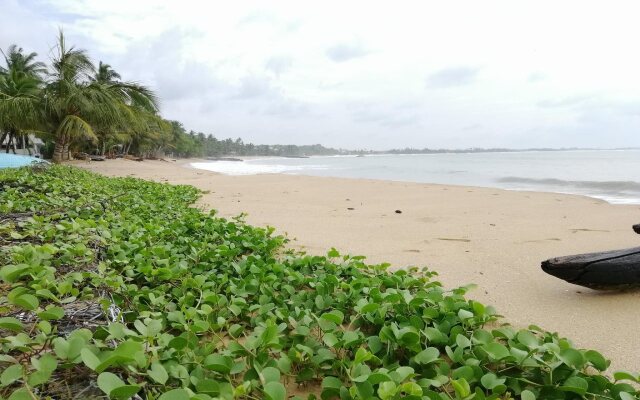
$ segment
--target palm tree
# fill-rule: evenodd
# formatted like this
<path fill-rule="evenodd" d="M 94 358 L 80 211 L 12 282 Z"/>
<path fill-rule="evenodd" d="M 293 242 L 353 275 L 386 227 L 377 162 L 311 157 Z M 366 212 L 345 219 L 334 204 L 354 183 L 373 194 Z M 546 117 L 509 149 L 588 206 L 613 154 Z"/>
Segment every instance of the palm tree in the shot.
<path fill-rule="evenodd" d="M 23 53 L 23 49 L 14 44 L 9 46 L 6 52 L 0 50 L 5 60 L 6 68 L 0 66 L 0 74 L 5 74 L 12 70 L 19 71 L 25 74 L 36 76 L 40 76 L 46 73 L 46 66 L 43 62 L 35 61 L 37 53 L 33 52 L 26 54 Z"/>
<path fill-rule="evenodd" d="M 157 101 L 154 94 L 147 88 L 132 82 L 121 82 L 121 76 L 110 65 L 100 61 L 97 69 L 90 79 L 94 85 L 99 85 L 113 95 L 118 104 L 121 114 L 124 119 L 124 124 L 104 126 L 98 126 L 94 129 L 102 145 L 101 154 L 105 152 L 107 143 L 110 139 L 130 144 L 134 137 L 140 135 L 149 128 L 150 117 L 157 113 Z"/>
<path fill-rule="evenodd" d="M 155 95 L 146 87 L 133 83 L 116 81 L 118 75 L 114 72 L 105 76 L 110 79 L 104 80 L 99 67 L 97 72 L 85 51 L 67 46 L 61 30 L 52 63 L 52 70 L 44 90 L 45 111 L 49 122 L 55 133 L 54 162 L 59 162 L 68 157 L 70 144 L 80 138 L 84 138 L 94 141 L 98 139 L 93 126 L 109 130 L 127 129 L 127 125 L 139 123 L 138 112 L 157 112 L 157 101 Z M 108 69 L 104 63 L 103 72 Z"/>
<path fill-rule="evenodd" d="M 113 70 L 109 64 L 103 63 L 101 60 L 95 74 L 91 79 L 94 81 L 104 83 L 114 83 L 120 80 L 121 78 L 120 74 Z"/>
<path fill-rule="evenodd" d="M 49 72 L 44 64 L 35 61 L 36 53 L 24 54 L 21 48 L 12 45 L 4 55 L 6 67 L 0 67 L 0 129 L 7 135 L 15 136 L 26 130 L 48 132 L 55 143 L 53 157 L 53 162 L 61 162 L 68 156 L 71 143 L 80 144 L 82 139 L 94 141 L 98 140 L 97 132 L 116 135 L 120 138 L 162 132 L 159 128 L 158 104 L 155 94 L 147 88 L 134 82 L 122 82 L 119 75 L 108 64 L 100 63 L 97 70 L 84 50 L 68 47 L 62 31 L 60 31 Z"/>
<path fill-rule="evenodd" d="M 40 106 L 42 83 L 42 75 L 46 70 L 45 64 L 34 60 L 38 55 L 33 52 L 25 55 L 22 48 L 15 45 L 10 45 L 6 52 L 0 50 L 4 58 L 6 67 L 0 67 L 0 128 L 2 132 L 0 143 L 4 143 L 7 138 L 6 150 L 8 154 L 12 142 L 22 137 L 24 146 L 27 147 L 27 136 L 23 134 L 25 130 L 34 130 L 38 127 L 41 114 Z"/>

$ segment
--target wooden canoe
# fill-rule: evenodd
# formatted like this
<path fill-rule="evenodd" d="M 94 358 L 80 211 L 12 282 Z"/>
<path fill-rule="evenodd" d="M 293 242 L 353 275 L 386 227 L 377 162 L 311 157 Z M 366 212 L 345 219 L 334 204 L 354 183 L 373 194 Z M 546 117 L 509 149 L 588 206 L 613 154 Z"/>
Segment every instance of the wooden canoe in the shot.
<path fill-rule="evenodd" d="M 609 290 L 624 289 L 634 287 L 640 287 L 640 247 L 626 249 L 566 256 L 549 259 L 541 263 L 542 271 L 573 284 L 579 285 L 598 290 Z M 640 223 L 632 226 L 635 232 L 640 234 Z"/>

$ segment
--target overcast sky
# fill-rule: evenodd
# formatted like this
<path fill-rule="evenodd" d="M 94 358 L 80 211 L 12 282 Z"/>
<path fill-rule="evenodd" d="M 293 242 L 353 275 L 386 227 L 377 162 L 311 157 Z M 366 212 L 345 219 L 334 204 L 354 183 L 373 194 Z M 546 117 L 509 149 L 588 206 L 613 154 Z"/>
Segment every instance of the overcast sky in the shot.
<path fill-rule="evenodd" d="M 62 27 L 70 42 L 88 50 L 94 59 L 110 63 L 125 79 L 143 82 L 159 92 L 164 117 L 181 121 L 187 129 L 259 143 L 322 144 L 335 147 L 380 149 L 404 147 L 613 147 L 640 146 L 640 4 L 636 1 L 423 1 L 409 2 L 303 1 L 257 2 L 165 0 L 0 0 L 0 48 L 16 43 L 48 60 L 58 27 Z"/>

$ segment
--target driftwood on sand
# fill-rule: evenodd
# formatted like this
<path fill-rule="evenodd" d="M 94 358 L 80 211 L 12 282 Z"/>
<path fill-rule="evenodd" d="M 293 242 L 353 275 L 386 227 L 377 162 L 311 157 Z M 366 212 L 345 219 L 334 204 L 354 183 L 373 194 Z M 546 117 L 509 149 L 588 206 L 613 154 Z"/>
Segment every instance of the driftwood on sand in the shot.
<path fill-rule="evenodd" d="M 600 290 L 617 289 L 623 289 L 637 286 L 640 287 L 640 246 L 626 249 L 566 256 L 549 259 L 543 262 L 541 266 L 544 272 L 574 284 Z M 635 232 L 640 234 L 640 223 L 632 226 Z"/>
<path fill-rule="evenodd" d="M 74 158 L 78 159 L 82 159 L 88 161 L 105 161 L 106 157 L 104 156 L 88 154 L 89 153 L 80 152 L 82 153 L 76 153 L 74 154 Z"/>

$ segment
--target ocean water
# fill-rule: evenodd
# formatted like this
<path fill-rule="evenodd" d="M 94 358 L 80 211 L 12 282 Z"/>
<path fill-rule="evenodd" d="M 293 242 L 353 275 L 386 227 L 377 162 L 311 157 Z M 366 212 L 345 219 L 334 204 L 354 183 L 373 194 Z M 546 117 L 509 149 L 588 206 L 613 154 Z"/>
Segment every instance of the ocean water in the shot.
<path fill-rule="evenodd" d="M 536 151 L 493 153 L 457 153 L 410 155 L 387 155 L 314 157 L 302 159 L 294 158 L 267 158 L 246 160 L 242 162 L 220 161 L 191 164 L 195 167 L 230 175 L 243 175 L 276 173 L 351 178 L 359 178 L 488 187 L 516 190 L 527 190 L 576 194 L 589 196 L 617 204 L 640 204 L 640 150 L 577 150 L 573 151 Z"/>
<path fill-rule="evenodd" d="M 35 163 L 47 163 L 47 162 L 39 158 L 23 155 L 18 155 L 0 152 L 0 168 L 15 168 L 34 164 Z"/>

